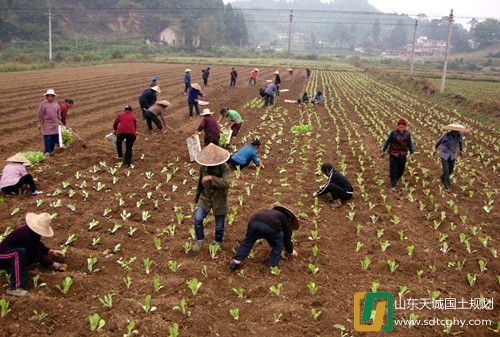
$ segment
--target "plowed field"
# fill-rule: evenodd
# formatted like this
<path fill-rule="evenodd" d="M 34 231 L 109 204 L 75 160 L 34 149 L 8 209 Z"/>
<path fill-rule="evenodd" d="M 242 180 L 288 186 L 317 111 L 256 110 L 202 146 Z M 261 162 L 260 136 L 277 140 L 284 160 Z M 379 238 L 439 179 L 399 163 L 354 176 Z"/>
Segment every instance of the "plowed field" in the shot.
<path fill-rule="evenodd" d="M 68 125 L 88 143 L 85 149 L 79 140 L 31 170 L 44 194 L 40 197 L 6 197 L 0 208 L 0 231 L 23 224 L 26 211 L 58 213 L 53 222 L 55 237 L 43 241 L 51 248 L 67 245 L 68 272 L 62 273 L 31 267 L 29 295 L 23 299 L 0 295 L 10 302 L 11 312 L 1 319 L 1 336 L 123 336 L 132 320 L 140 336 L 167 336 L 174 323 L 179 325 L 179 336 L 364 336 L 353 328 L 353 296 L 355 292 L 386 291 L 407 304 L 420 304 L 394 310 L 395 321 L 416 314 L 422 321 L 431 317 L 491 320 L 491 329 L 497 329 L 499 279 L 498 246 L 499 135 L 496 131 L 392 85 L 378 82 L 360 71 L 327 64 L 307 81 L 302 71 L 292 80 L 282 74 L 282 88 L 288 89 L 271 109 L 262 107 L 257 91 L 276 69 L 261 69 L 258 86 L 247 85 L 249 68 L 240 68 L 237 88 L 229 88 L 230 67 L 212 66 L 206 98 L 216 113 L 223 105 L 238 110 L 245 121 L 235 145 L 239 148 L 258 136 L 263 143 L 259 153 L 266 167 L 259 171 L 251 167 L 231 176 L 230 201 L 233 219 L 227 219 L 223 246 L 212 259 L 207 248 L 213 237 L 214 221 L 210 215 L 206 226 L 207 243 L 200 253 L 187 252 L 192 240 L 194 197 L 199 165 L 189 162 L 185 139 L 192 135 L 201 120 L 188 118 L 186 98 L 182 93 L 184 65 L 126 64 L 0 75 L 0 151 L 4 159 L 17 151 L 43 150 L 43 142 L 35 123 L 36 110 L 46 88 L 54 88 L 60 101 L 69 96 L 76 102 L 68 117 Z M 281 270 L 273 275 L 267 265 L 268 245 L 262 241 L 255 246 L 253 257 L 245 260 L 240 273 L 231 273 L 227 266 L 244 235 L 249 218 L 257 211 L 278 202 L 293 207 L 300 212 L 301 227 L 294 238 L 299 257 L 285 259 Z M 400 116 L 408 121 L 416 152 L 410 159 L 398 194 L 393 194 L 388 187 L 388 159 L 378 157 L 383 141 Z M 465 137 L 465 155 L 458 159 L 450 194 L 441 187 L 439 154 L 433 152 L 433 143 L 442 133 L 441 125 L 459 121 L 473 131 Z M 133 105 L 140 128 L 134 151 L 134 169 L 116 168 L 115 151 L 103 138 L 111 130 L 113 119 L 126 103 Z M 155 74 L 160 78 L 161 97 L 173 103 L 166 121 L 175 131 L 150 134 L 140 116 L 137 98 Z M 326 179 L 317 172 L 322 162 L 330 162 L 350 179 L 355 191 L 353 200 L 341 209 L 332 208 L 325 199 L 315 200 L 313 194 Z M 398 326 L 396 322 L 392 336 L 438 336 L 461 332 L 464 337 L 496 335 L 488 326 Z M 282 102 L 318 89 L 323 90 L 327 103 L 323 106 L 301 106 Z M 106 323 L 98 332 L 91 332 L 88 316 L 97 312 Z M 296 135 L 290 132 L 292 125 L 311 124 L 311 133 Z M 55 288 L 68 275 L 74 282 L 66 295 Z M 462 300 L 462 309 L 437 307 L 447 299 Z M 194 296 L 186 283 L 194 278 L 203 283 Z M 201 66 L 193 66 L 193 82 L 201 83 Z M 155 311 L 144 311 L 145 295 L 150 295 Z M 96 271 L 88 272 L 87 258 L 96 257 Z M 112 305 L 104 306 L 100 299 L 112 293 Z M 174 309 L 184 298 L 188 304 L 185 311 Z M 490 299 L 495 301 L 493 308 L 478 308 Z M 238 321 L 229 314 L 234 308 L 240 309 Z M 48 313 L 46 318 L 38 319 L 33 311 Z M 31 279 L 39 274 L 38 288 Z M 2 276 L 2 287 L 9 286 Z"/>

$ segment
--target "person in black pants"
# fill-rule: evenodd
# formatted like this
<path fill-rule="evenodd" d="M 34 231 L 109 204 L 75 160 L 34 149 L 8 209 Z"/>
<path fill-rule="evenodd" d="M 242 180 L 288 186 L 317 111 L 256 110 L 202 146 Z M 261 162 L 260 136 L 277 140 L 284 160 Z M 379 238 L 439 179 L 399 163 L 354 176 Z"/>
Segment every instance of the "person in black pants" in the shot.
<path fill-rule="evenodd" d="M 123 162 L 123 166 L 130 166 L 132 161 L 132 151 L 133 145 L 136 139 L 136 134 L 137 122 L 132 112 L 132 106 L 126 106 L 125 111 L 120 113 L 116 118 L 113 125 L 114 131 L 117 135 L 116 145 L 118 158 L 122 158 L 123 156 L 122 144 L 124 140 L 126 143 L 126 147 L 125 156 Z"/>
<path fill-rule="evenodd" d="M 264 210 L 257 213 L 252 217 L 248 224 L 246 236 L 230 263 L 230 268 L 233 272 L 238 269 L 242 260 L 244 260 L 249 254 L 256 241 L 260 239 L 265 239 L 271 247 L 271 252 L 269 258 L 269 266 L 279 266 L 281 261 L 281 253 L 284 247 L 286 253 L 295 256 L 299 255 L 293 246 L 292 238 L 292 231 L 299 229 L 299 224 L 298 220 L 292 211 L 282 206 L 276 206 L 269 210 Z"/>
<path fill-rule="evenodd" d="M 238 75 L 237 72 L 233 66 L 230 74 L 230 87 L 235 87 L 236 85 L 236 80 Z"/>
<path fill-rule="evenodd" d="M 210 67 L 206 67 L 208 68 L 202 70 L 202 77 L 204 84 L 204 86 L 208 86 L 208 80 L 210 73 Z"/>
<path fill-rule="evenodd" d="M 146 115 L 149 108 L 154 105 L 157 99 L 157 95 L 160 91 L 158 86 L 157 86 L 146 89 L 139 98 L 139 100 L 140 106 L 142 111 L 143 119 L 147 119 Z"/>
<path fill-rule="evenodd" d="M 276 77 L 275 78 L 275 82 L 274 82 L 276 85 L 276 96 L 279 96 L 279 90 L 281 82 L 281 77 L 280 79 L 279 71 L 276 71 L 275 73 Z"/>
<path fill-rule="evenodd" d="M 28 173 L 25 164 L 30 164 L 30 161 L 26 159 L 23 153 L 17 153 L 17 154 L 7 159 L 8 164 L 4 167 L 0 181 L 0 189 L 7 195 L 11 195 L 20 194 L 25 186 L 28 186 L 33 197 L 43 193 L 41 191 L 37 191 L 35 183 L 32 175 Z"/>
<path fill-rule="evenodd" d="M 340 205 L 336 206 L 337 207 L 344 205 L 347 201 L 351 199 L 353 195 L 353 189 L 351 183 L 340 172 L 335 170 L 332 164 L 324 163 L 321 167 L 322 173 L 328 177 L 326 184 L 314 195 L 317 197 L 330 193 L 333 201 L 340 200 Z"/>

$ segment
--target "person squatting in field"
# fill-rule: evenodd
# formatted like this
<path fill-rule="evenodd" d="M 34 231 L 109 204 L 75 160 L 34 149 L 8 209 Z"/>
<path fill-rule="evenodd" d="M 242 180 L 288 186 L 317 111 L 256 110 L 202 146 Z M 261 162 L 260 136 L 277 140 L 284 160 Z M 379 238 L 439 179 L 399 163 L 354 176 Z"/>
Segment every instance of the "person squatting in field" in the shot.
<path fill-rule="evenodd" d="M 203 97 L 203 93 L 201 91 L 201 87 L 197 84 L 199 83 L 193 83 L 191 87 L 189 89 L 188 95 L 188 99 L 189 117 L 193 117 L 193 106 L 194 108 L 197 116 L 200 116 L 198 97 Z"/>
<path fill-rule="evenodd" d="M 216 144 L 214 145 L 219 145 L 220 136 L 221 132 L 220 127 L 217 120 L 213 115 L 210 109 L 206 108 L 201 115 L 203 118 L 196 132 L 199 134 L 202 131 L 204 131 L 204 144 L 207 145 L 211 143 Z"/>
<path fill-rule="evenodd" d="M 251 162 L 253 162 L 255 166 L 264 169 L 264 165 L 258 157 L 257 152 L 261 144 L 260 139 L 254 139 L 251 144 L 246 145 L 230 157 L 228 163 L 231 167 L 235 169 L 239 166 L 241 170 L 242 169 L 250 165 Z"/>
<path fill-rule="evenodd" d="M 353 188 L 349 180 L 338 171 L 334 169 L 333 165 L 329 163 L 324 163 L 321 167 L 321 171 L 328 179 L 324 186 L 318 191 L 313 196 L 319 197 L 331 193 L 332 201 L 339 200 L 340 204 L 335 207 L 339 207 L 345 204 L 348 200 L 352 199 L 353 195 Z"/>
<path fill-rule="evenodd" d="M 324 97 L 321 91 L 317 91 L 317 92 L 314 98 L 314 103 L 318 105 L 320 105 L 324 103 Z"/>
<path fill-rule="evenodd" d="M 309 102 L 309 97 L 307 92 L 304 92 L 302 96 L 302 97 L 297 100 L 297 103 L 304 103 L 304 104 Z"/>
<path fill-rule="evenodd" d="M 384 144 L 382 150 L 381 157 L 385 156 L 385 152 L 389 147 L 389 172 L 392 192 L 396 192 L 397 183 L 403 175 L 405 168 L 408 150 L 412 155 L 414 152 L 411 135 L 409 131 L 406 129 L 407 123 L 402 117 L 397 123 L 397 128 L 390 132 L 387 139 Z"/>
<path fill-rule="evenodd" d="M 55 95 L 54 89 L 48 89 L 44 95 L 46 99 L 42 101 L 37 112 L 37 127 L 42 131 L 44 142 L 44 153 L 47 157 L 54 151 L 56 143 L 58 143 L 58 127 L 61 123 L 61 110 L 59 106 L 55 101 L 56 93 Z"/>
<path fill-rule="evenodd" d="M 141 94 L 139 98 L 139 102 L 141 109 L 143 119 L 147 119 L 146 115 L 149 108 L 154 105 L 157 100 L 157 94 L 160 92 L 159 87 L 155 86 L 155 87 L 148 88 Z"/>
<path fill-rule="evenodd" d="M 137 122 L 132 111 L 132 107 L 128 105 L 129 106 L 125 106 L 124 111 L 118 114 L 113 124 L 114 133 L 117 135 L 116 142 L 117 155 L 119 159 L 123 157 L 123 141 L 125 141 L 126 145 L 125 155 L 123 161 L 123 166 L 130 166 L 132 162 L 132 155 L 133 145 L 136 139 Z"/>
<path fill-rule="evenodd" d="M 159 130 L 162 130 L 162 134 L 166 132 L 166 122 L 165 117 L 167 112 L 166 109 L 172 106 L 166 99 L 161 101 L 157 102 L 148 109 L 145 114 L 148 130 L 153 131 L 152 122 L 156 125 Z"/>
<path fill-rule="evenodd" d="M 25 165 L 31 164 L 22 153 L 18 153 L 7 159 L 8 164 L 4 167 L 0 181 L 0 189 L 7 195 L 21 194 L 23 189 L 28 186 L 33 197 L 43 193 L 41 191 L 37 191 L 35 182 L 31 174 L 27 173 Z"/>
<path fill-rule="evenodd" d="M 282 206 L 275 206 L 273 209 L 263 210 L 253 215 L 248 224 L 245 238 L 242 242 L 236 253 L 231 261 L 229 266 L 232 271 L 236 271 L 240 266 L 241 262 L 249 255 L 256 241 L 260 239 L 265 239 L 271 247 L 271 251 L 269 257 L 269 266 L 281 266 L 281 253 L 284 247 L 286 253 L 295 256 L 299 256 L 294 247 L 292 240 L 292 231 L 296 231 L 299 227 L 299 223 L 297 218 L 293 212 L 287 208 Z"/>
<path fill-rule="evenodd" d="M 440 178 L 443 185 L 446 191 L 450 193 L 451 185 L 450 177 L 454 170 L 455 163 L 457 156 L 457 149 L 459 154 L 462 157 L 464 144 L 461 132 L 469 132 L 466 128 L 459 124 L 450 124 L 444 127 L 448 131 L 441 136 L 436 142 L 434 148 L 436 151 L 441 145 L 440 156 L 443 172 Z"/>
<path fill-rule="evenodd" d="M 195 230 L 197 242 L 192 247 L 192 252 L 197 252 L 202 248 L 205 239 L 203 223 L 211 209 L 215 217 L 215 234 L 214 243 L 218 245 L 222 244 L 224 233 L 224 227 L 225 219 L 228 209 L 228 200 L 229 176 L 230 170 L 226 163 L 230 155 L 228 151 L 212 143 L 206 146 L 203 150 L 196 155 L 195 160 L 200 166 L 200 172 L 195 201 L 197 205 L 194 218 L 195 226 Z"/>
<path fill-rule="evenodd" d="M 57 259 L 61 262 L 65 255 L 63 251 L 48 249 L 41 240 L 41 237 L 52 237 L 54 232 L 51 226 L 52 216 L 48 213 L 43 213 L 39 214 L 31 213 L 27 213 L 25 220 L 25 225 L 17 228 L 7 235 L 0 244 L 0 269 L 4 269 L 9 271 L 10 277 L 9 289 L 7 291 L 8 295 L 21 297 L 27 295 L 28 280 L 28 267 L 33 264 L 37 263 L 46 268 L 52 267 L 55 271 L 66 271 L 67 265 L 53 260 Z"/>
<path fill-rule="evenodd" d="M 227 146 L 230 146 L 234 138 L 238 135 L 242 125 L 243 121 L 242 117 L 241 116 L 236 110 L 227 108 L 222 108 L 220 109 L 221 119 L 227 117 L 230 123 L 231 123 L 230 127 L 232 131 L 231 136 L 231 137 L 228 141 Z"/>

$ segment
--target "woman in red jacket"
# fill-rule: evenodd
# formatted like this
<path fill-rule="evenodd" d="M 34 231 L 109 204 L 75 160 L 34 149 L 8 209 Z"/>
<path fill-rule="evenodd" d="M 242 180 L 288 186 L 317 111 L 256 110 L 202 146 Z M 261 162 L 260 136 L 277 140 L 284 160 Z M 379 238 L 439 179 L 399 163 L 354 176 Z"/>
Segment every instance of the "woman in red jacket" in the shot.
<path fill-rule="evenodd" d="M 115 120 L 113 124 L 114 133 L 117 135 L 116 144 L 118 157 L 121 158 L 123 157 L 122 146 L 124 140 L 126 144 L 125 156 L 123 162 L 123 166 L 130 166 L 132 159 L 132 151 L 133 145 L 136 139 L 136 135 L 137 123 L 136 119 L 133 114 L 131 106 L 126 106 L 124 112 L 119 113 Z"/>

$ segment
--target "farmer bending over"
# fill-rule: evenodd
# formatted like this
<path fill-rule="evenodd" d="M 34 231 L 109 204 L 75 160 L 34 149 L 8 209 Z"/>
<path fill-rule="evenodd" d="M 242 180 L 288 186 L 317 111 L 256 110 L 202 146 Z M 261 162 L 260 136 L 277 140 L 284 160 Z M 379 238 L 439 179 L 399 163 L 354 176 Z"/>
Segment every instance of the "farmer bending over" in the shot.
<path fill-rule="evenodd" d="M 49 213 L 43 213 L 39 214 L 29 213 L 25 216 L 26 224 L 17 228 L 8 235 L 5 238 L 0 244 L 0 268 L 8 270 L 10 274 L 10 284 L 6 294 L 22 297 L 28 293 L 25 289 L 28 285 L 28 267 L 32 264 L 38 263 L 46 268 L 51 267 L 58 271 L 66 271 L 67 265 L 52 260 L 54 259 L 64 259 L 65 254 L 61 251 L 49 249 L 41 242 L 41 237 L 52 237 L 54 233 L 51 224 L 52 218 Z"/>
<path fill-rule="evenodd" d="M 161 129 L 164 134 L 166 131 L 166 129 L 162 127 L 166 126 L 166 122 L 165 117 L 167 112 L 166 111 L 167 108 L 171 107 L 171 104 L 165 100 L 157 102 L 146 111 L 145 115 L 148 129 L 151 131 L 153 130 L 152 123 L 154 123 L 160 131 Z"/>
<path fill-rule="evenodd" d="M 257 151 L 261 144 L 260 139 L 256 139 L 250 144 L 246 145 L 230 157 L 228 162 L 231 167 L 235 169 L 238 165 L 242 169 L 248 166 L 252 162 L 258 167 L 262 169 L 265 167 L 259 159 L 258 160 Z"/>
<path fill-rule="evenodd" d="M 219 144 L 220 136 L 221 130 L 220 132 L 220 127 L 218 123 L 210 109 L 206 108 L 200 116 L 204 117 L 197 130 L 198 135 L 202 131 L 204 131 L 204 144 L 207 145 L 211 143 L 217 145 Z"/>
<path fill-rule="evenodd" d="M 250 220 L 247 229 L 246 237 L 242 242 L 231 262 L 229 267 L 232 271 L 236 271 L 239 267 L 242 261 L 248 256 L 256 241 L 260 239 L 265 239 L 271 247 L 271 252 L 269 258 L 269 266 L 281 266 L 281 253 L 284 247 L 286 253 L 295 256 L 299 256 L 294 247 L 292 240 L 292 231 L 299 229 L 299 223 L 297 218 L 292 211 L 282 206 L 275 206 L 273 209 L 260 211 L 253 216 Z"/>
<path fill-rule="evenodd" d="M 227 146 L 230 146 L 233 139 L 234 138 L 239 134 L 243 120 L 240 114 L 235 110 L 234 110 L 227 108 L 221 108 L 220 110 L 221 118 L 227 117 L 230 123 L 231 123 L 230 127 L 232 131 L 231 138 L 228 142 Z"/>

